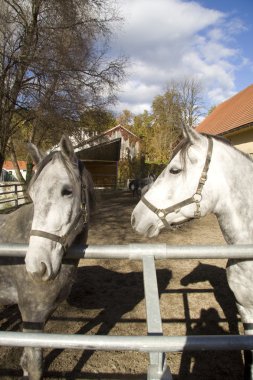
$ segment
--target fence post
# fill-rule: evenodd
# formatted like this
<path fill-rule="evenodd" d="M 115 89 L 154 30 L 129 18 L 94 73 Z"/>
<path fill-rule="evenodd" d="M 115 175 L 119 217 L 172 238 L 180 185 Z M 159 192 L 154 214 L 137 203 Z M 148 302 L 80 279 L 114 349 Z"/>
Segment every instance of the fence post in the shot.
<path fill-rule="evenodd" d="M 146 306 L 147 321 L 148 335 L 155 336 L 161 336 L 163 335 L 161 318 L 160 311 L 159 295 L 158 291 L 156 271 L 155 265 L 154 256 L 148 255 L 143 257 L 143 270 L 144 286 Z M 166 360 L 166 356 L 164 352 L 150 352 L 150 365 L 148 369 L 147 380 L 172 380 L 172 377 L 170 371 L 167 366 Z"/>

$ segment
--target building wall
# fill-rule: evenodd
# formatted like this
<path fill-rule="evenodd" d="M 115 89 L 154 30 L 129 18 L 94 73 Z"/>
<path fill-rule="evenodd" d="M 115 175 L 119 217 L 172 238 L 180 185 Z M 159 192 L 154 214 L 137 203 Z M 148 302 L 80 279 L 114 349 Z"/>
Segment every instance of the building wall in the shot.
<path fill-rule="evenodd" d="M 234 146 L 240 150 L 244 152 L 253 156 L 253 129 L 249 129 L 245 131 L 240 131 L 239 133 L 233 134 L 228 134 L 224 135 L 232 144 Z"/>
<path fill-rule="evenodd" d="M 6 160 L 5 162 L 4 160 L 3 168 L 5 171 L 6 176 L 2 176 L 8 178 L 8 177 L 12 178 L 9 180 L 15 180 L 17 181 L 16 177 L 16 173 L 14 168 L 13 163 L 11 160 Z M 19 159 L 18 163 L 20 170 L 21 173 L 24 179 L 26 179 L 27 172 L 26 168 L 27 164 L 26 161 L 20 161 Z M 8 179 L 1 179 L 4 180 L 8 181 Z"/>
<path fill-rule="evenodd" d="M 118 138 L 121 138 L 121 146 L 120 159 L 123 159 L 128 157 L 133 158 L 137 156 L 139 154 L 140 150 L 140 143 L 138 137 L 132 134 L 133 133 L 128 133 L 126 129 L 125 129 L 120 126 L 117 127 L 112 129 L 107 132 L 105 132 L 105 136 L 109 136 L 107 137 L 111 140 Z"/>
<path fill-rule="evenodd" d="M 16 178 L 16 173 L 14 169 L 9 169 L 8 172 L 9 173 L 14 177 Z M 20 170 L 21 173 L 24 179 L 26 179 L 26 177 L 27 171 L 25 170 Z"/>
<path fill-rule="evenodd" d="M 121 142 L 120 159 L 129 158 L 127 157 L 133 158 L 137 156 L 140 152 L 140 139 L 134 134 L 130 131 L 120 125 L 119 125 L 105 132 L 101 135 L 93 139 L 89 140 L 81 146 L 74 150 L 77 152 L 90 147 L 99 145 L 112 140 L 116 139 L 121 138 Z"/>
<path fill-rule="evenodd" d="M 86 168 L 90 173 L 92 177 L 94 184 L 95 187 L 112 187 L 116 188 L 117 184 L 117 162 L 109 161 L 85 161 L 84 159 L 85 166 Z"/>

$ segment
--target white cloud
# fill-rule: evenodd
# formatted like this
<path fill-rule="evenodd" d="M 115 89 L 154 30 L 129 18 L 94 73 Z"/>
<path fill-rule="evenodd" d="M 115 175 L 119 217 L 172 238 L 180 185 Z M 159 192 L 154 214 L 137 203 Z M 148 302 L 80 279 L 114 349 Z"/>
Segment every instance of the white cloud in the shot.
<path fill-rule="evenodd" d="M 245 61 L 238 48 L 234 47 L 234 36 L 239 33 L 245 28 L 240 20 L 213 9 L 208 9 L 193 1 L 175 0 L 119 0 L 122 14 L 125 18 L 125 25 L 113 47 L 115 52 L 121 51 L 130 58 L 129 76 L 126 82 L 122 87 L 119 96 L 120 102 L 118 106 L 119 111 L 126 108 L 134 112 L 149 108 L 155 96 L 161 94 L 170 80 L 191 77 L 199 78 L 203 82 L 210 103 L 216 104 L 235 92 L 235 69 Z"/>

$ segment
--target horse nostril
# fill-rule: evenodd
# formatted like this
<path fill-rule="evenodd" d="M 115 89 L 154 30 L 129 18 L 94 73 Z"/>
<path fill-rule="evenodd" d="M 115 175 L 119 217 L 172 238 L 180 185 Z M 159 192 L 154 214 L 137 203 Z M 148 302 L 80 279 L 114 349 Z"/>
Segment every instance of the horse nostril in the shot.
<path fill-rule="evenodd" d="M 27 269 L 28 272 L 32 279 L 36 281 L 40 281 L 43 280 L 44 282 L 44 278 L 47 278 L 47 267 L 45 263 L 43 262 L 41 262 L 39 266 L 38 265 L 36 269 L 34 268 L 30 269 L 32 270 Z"/>
<path fill-rule="evenodd" d="M 46 273 L 47 269 L 47 267 L 45 263 L 43 262 L 41 262 L 41 266 L 40 275 L 42 276 Z"/>
<path fill-rule="evenodd" d="M 135 224 L 135 218 L 132 214 L 131 221 L 132 226 L 136 225 Z"/>

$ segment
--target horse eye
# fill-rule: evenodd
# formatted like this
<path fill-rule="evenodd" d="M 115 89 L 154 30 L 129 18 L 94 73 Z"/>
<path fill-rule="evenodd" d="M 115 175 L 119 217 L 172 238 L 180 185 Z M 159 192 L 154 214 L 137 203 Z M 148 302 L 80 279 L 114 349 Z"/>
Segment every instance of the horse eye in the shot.
<path fill-rule="evenodd" d="M 170 173 L 173 174 L 179 174 L 182 170 L 178 168 L 173 168 L 173 166 L 170 170 Z"/>
<path fill-rule="evenodd" d="M 61 192 L 61 194 L 63 197 L 67 197 L 72 195 L 72 189 L 68 187 L 64 187 Z"/>

